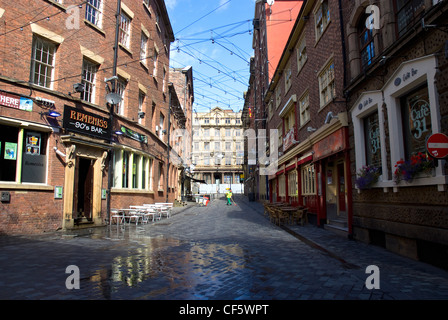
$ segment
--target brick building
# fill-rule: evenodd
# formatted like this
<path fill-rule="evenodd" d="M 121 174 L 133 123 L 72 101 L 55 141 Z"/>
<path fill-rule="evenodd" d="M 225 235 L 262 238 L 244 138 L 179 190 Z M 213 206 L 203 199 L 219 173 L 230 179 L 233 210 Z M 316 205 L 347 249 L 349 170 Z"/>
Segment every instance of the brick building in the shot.
<path fill-rule="evenodd" d="M 375 1 L 375 7 L 368 7 L 370 1 L 345 1 L 343 13 L 347 47 L 347 90 L 349 117 L 352 123 L 350 127 L 351 164 L 354 180 L 353 205 L 354 209 L 353 232 L 356 239 L 379 245 L 398 253 L 448 268 L 448 203 L 447 188 L 448 180 L 446 159 L 433 160 L 427 152 L 425 142 L 432 133 L 448 133 L 448 98 L 447 59 L 448 37 L 446 32 L 448 3 L 444 1 L 421 0 L 417 1 Z M 378 171 L 377 179 L 368 185 L 365 179 L 355 180 L 355 172 L 358 177 L 364 166 L 369 166 L 371 172 Z M 403 166 L 407 172 L 400 175 L 398 169 Z M 427 170 L 418 172 L 418 163 Z"/>
<path fill-rule="evenodd" d="M 306 206 L 308 210 L 308 220 L 320 226 L 329 226 L 351 235 L 351 178 L 348 139 L 348 123 L 343 90 L 344 67 L 342 34 L 340 30 L 340 7 L 338 1 L 308 1 L 303 4 L 265 97 L 268 113 L 268 128 L 270 132 L 278 129 L 278 141 L 272 141 L 276 137 L 270 136 L 270 160 L 275 162 L 274 152 L 278 152 L 278 162 L 274 167 L 275 171 L 269 173 L 269 199 L 273 202 L 287 202 L 294 206 Z"/>
<path fill-rule="evenodd" d="M 169 161 L 168 137 L 172 130 L 183 127 L 182 120 L 170 121 L 170 112 L 176 112 L 180 105 L 173 85 L 169 85 L 169 49 L 174 37 L 163 0 L 121 1 L 120 14 L 116 16 L 118 2 L 113 0 L 93 1 L 57 0 L 5 1 L 0 2 L 0 139 L 1 143 L 0 188 L 3 196 L 0 206 L 0 233 L 29 233 L 68 228 L 105 225 L 110 208 L 146 203 L 172 201 L 176 198 L 177 166 Z M 116 33 L 118 42 L 115 47 Z"/>
<path fill-rule="evenodd" d="M 254 31 L 252 45 L 254 52 L 254 56 L 251 60 L 250 67 L 250 71 L 249 88 L 245 95 L 245 106 L 243 110 L 244 119 L 246 127 L 254 130 L 256 137 L 267 128 L 267 110 L 264 102 L 264 98 L 282 55 L 284 48 L 302 5 L 303 1 L 279 0 L 270 5 L 264 0 L 257 0 L 255 3 L 255 10 L 253 23 Z M 266 176 L 260 176 L 259 171 L 259 164 L 248 159 L 248 163 L 245 167 L 245 174 L 246 178 L 245 187 L 245 191 L 251 193 L 251 197 L 261 200 L 265 200 L 269 198 L 268 189 L 268 181 Z M 254 153 L 258 152 L 258 147 L 256 143 Z"/>

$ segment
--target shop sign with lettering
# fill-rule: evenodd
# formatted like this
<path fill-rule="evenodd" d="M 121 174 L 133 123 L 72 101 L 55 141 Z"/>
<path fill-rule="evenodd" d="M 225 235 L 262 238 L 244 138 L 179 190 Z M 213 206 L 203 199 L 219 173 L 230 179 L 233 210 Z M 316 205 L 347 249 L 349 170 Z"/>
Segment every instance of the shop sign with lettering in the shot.
<path fill-rule="evenodd" d="M 317 142 L 313 146 L 313 150 L 314 152 L 313 159 L 316 160 L 323 158 L 341 151 L 346 148 L 345 140 L 343 130 L 343 128 Z"/>
<path fill-rule="evenodd" d="M 8 107 L 22 110 L 27 111 L 32 111 L 33 105 L 33 100 L 28 98 L 21 97 L 14 95 L 2 92 L 0 92 L 0 105 Z"/>
<path fill-rule="evenodd" d="M 63 127 L 67 130 L 83 134 L 94 136 L 98 138 L 105 139 L 110 139 L 110 130 L 111 126 L 110 119 L 82 110 L 81 110 L 65 105 L 64 108 Z"/>
<path fill-rule="evenodd" d="M 124 133 L 123 134 L 130 138 L 131 138 L 140 142 L 147 143 L 148 143 L 147 136 L 134 131 L 124 126 L 121 126 L 120 131 Z"/>

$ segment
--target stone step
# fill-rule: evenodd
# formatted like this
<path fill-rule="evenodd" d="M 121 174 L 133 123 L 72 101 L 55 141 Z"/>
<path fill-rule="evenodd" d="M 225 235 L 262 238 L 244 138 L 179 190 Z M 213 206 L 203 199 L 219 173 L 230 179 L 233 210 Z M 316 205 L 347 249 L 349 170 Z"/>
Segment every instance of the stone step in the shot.
<path fill-rule="evenodd" d="M 324 229 L 328 230 L 342 236 L 347 237 L 348 233 L 348 229 L 346 221 L 345 223 L 338 221 L 335 224 L 333 220 L 331 220 L 330 223 L 324 225 Z"/>

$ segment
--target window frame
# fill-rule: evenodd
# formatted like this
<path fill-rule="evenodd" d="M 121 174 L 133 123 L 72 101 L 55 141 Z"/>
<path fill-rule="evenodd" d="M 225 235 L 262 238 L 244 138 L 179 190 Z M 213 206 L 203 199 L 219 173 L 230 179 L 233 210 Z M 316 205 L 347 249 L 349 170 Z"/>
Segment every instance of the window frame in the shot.
<path fill-rule="evenodd" d="M 131 25 L 132 19 L 127 13 L 122 10 L 122 11 L 120 15 L 119 36 L 119 44 L 123 46 L 125 48 L 129 50 L 130 49 L 131 35 Z"/>
<path fill-rule="evenodd" d="M 82 67 L 82 77 L 81 81 L 84 85 L 84 90 L 81 94 L 81 100 L 89 102 L 95 104 L 96 85 L 96 81 L 97 73 L 99 69 L 100 65 L 85 58 L 84 57 Z M 86 95 L 90 95 L 88 99 L 86 99 Z M 87 79 L 87 75 L 89 75 L 89 79 Z"/>
<path fill-rule="evenodd" d="M 33 39 L 32 47 L 31 68 L 31 80 L 30 82 L 40 87 L 48 88 L 49 89 L 53 89 L 53 84 L 55 69 L 56 54 L 58 45 L 44 38 L 34 34 Z M 43 60 L 43 50 L 45 46 L 49 46 L 46 55 L 47 57 L 51 56 L 51 65 L 48 58 L 45 63 Z M 42 45 L 41 55 L 40 53 L 41 59 L 39 60 L 37 56 L 38 45 Z M 40 85 L 40 77 L 44 77 L 46 80 Z M 40 65 L 45 69 L 45 73 L 41 73 L 41 72 L 37 70 L 41 70 Z M 38 80 L 36 83 L 36 75 L 38 75 Z M 49 69 L 50 77 L 47 76 Z"/>
<path fill-rule="evenodd" d="M 102 29 L 103 4 L 104 5 L 102 0 L 87 0 L 86 3 L 85 20 L 97 27 Z M 100 5 L 96 6 L 92 3 L 96 3 Z M 93 9 L 89 12 L 89 8 Z"/>

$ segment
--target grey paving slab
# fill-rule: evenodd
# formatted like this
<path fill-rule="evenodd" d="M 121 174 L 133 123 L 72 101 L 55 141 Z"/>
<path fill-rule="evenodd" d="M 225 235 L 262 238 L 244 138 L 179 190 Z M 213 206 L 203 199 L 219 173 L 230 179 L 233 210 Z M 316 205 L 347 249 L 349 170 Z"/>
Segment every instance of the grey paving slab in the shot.
<path fill-rule="evenodd" d="M 187 207 L 174 208 L 174 213 L 171 218 L 144 225 L 111 226 L 74 232 L 57 232 L 38 236 L 0 237 L 0 299 L 7 300 L 189 300 L 404 300 L 444 300 L 448 298 L 448 272 L 429 265 L 399 256 L 380 248 L 345 239 L 328 231 L 311 225 L 282 228 L 273 224 L 264 216 L 261 204 L 237 197 L 235 206 L 226 206 L 224 199 L 213 200 L 206 208 L 191 204 Z M 380 289 L 367 289 L 365 283 L 368 276 L 365 271 L 367 265 L 377 265 L 380 271 Z M 76 265 L 80 271 L 80 289 L 67 290 L 66 281 L 70 274 L 65 272 L 68 265 Z"/>

